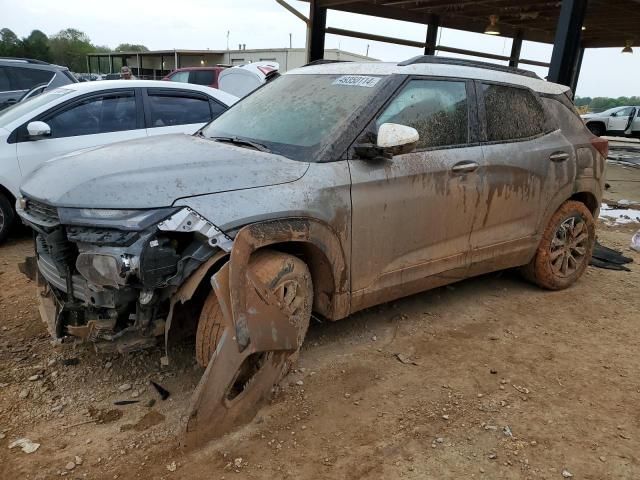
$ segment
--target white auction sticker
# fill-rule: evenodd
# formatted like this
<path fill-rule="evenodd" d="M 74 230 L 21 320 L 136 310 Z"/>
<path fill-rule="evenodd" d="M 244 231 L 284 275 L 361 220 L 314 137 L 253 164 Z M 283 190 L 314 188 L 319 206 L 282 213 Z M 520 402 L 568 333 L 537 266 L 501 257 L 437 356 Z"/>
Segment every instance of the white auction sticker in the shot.
<path fill-rule="evenodd" d="M 357 75 L 348 75 L 340 77 L 333 82 L 334 85 L 342 85 L 351 86 L 366 87 L 370 88 L 376 85 L 380 79 L 380 77 L 365 76 Z"/>

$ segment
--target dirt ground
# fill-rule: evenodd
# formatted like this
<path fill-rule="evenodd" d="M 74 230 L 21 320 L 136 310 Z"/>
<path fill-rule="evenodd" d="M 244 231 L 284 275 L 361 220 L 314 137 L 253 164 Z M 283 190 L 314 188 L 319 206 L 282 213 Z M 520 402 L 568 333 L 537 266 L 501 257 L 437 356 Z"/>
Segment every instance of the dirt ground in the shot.
<path fill-rule="evenodd" d="M 52 345 L 38 314 L 32 285 L 16 268 L 32 248 L 26 232 L 0 247 L 0 479 L 42 479 L 62 476 L 81 479 L 279 478 L 350 479 L 428 478 L 555 479 L 571 474 L 575 479 L 640 478 L 640 255 L 628 249 L 629 240 L 640 225 L 608 226 L 600 222 L 598 234 L 603 244 L 619 249 L 635 260 L 629 273 L 590 268 L 576 286 L 561 292 L 545 292 L 524 282 L 514 271 L 491 274 L 373 308 L 336 323 L 312 324 L 296 370 L 286 377 L 276 398 L 253 422 L 193 453 L 177 449 L 176 435 L 191 392 L 201 373 L 194 365 L 192 344 L 183 344 L 170 368 L 160 366 L 161 349 L 126 355 L 96 353 L 89 345 Z M 28 454 L 7 445 L 22 436 L 40 444 L 39 450 Z M 149 382 L 154 380 L 172 392 L 168 400 L 162 401 Z M 115 406 L 117 400 L 139 400 L 131 405 Z"/>

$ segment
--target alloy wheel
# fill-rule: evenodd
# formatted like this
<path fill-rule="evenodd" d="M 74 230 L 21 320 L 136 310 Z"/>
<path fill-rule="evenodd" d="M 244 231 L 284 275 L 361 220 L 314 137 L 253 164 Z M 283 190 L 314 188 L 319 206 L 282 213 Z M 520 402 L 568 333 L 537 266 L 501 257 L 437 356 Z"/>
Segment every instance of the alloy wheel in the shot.
<path fill-rule="evenodd" d="M 567 277 L 575 273 L 585 259 L 588 249 L 588 245 L 589 237 L 585 223 L 581 216 L 573 216 L 563 221 L 556 231 L 550 246 L 550 253 L 549 258 L 553 272 L 557 275 L 563 277 Z"/>

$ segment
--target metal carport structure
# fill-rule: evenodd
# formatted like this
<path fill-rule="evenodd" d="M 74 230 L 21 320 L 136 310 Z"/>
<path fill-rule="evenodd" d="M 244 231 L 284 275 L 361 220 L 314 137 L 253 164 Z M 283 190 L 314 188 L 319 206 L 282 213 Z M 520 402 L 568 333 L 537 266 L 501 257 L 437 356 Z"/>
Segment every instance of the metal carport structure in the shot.
<path fill-rule="evenodd" d="M 433 55 L 437 50 L 508 61 L 510 66 L 516 66 L 520 63 L 549 66 L 548 80 L 570 86 L 575 90 L 585 49 L 590 48 L 633 46 L 640 38 L 640 0 L 480 0 L 476 1 L 460 0 L 304 0 L 310 2 L 310 17 L 308 21 L 308 61 L 314 61 L 323 58 L 325 37 L 327 33 L 401 44 L 424 48 L 425 55 Z M 327 27 L 326 20 L 329 9 L 417 23 L 427 25 L 426 39 L 422 42 L 380 36 L 375 34 Z M 513 38 L 511 53 L 508 57 L 504 56 L 440 46 L 436 42 L 439 28 L 450 28 L 483 34 L 492 20 L 496 22 L 501 35 Z M 550 64 L 519 58 L 523 40 L 547 43 L 553 43 L 553 51 Z"/>

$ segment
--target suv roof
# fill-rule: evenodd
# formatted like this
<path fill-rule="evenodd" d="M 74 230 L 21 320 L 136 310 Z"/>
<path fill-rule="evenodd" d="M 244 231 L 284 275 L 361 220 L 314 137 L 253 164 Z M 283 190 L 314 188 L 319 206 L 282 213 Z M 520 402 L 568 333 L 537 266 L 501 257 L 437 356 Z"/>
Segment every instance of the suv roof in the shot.
<path fill-rule="evenodd" d="M 395 74 L 410 75 L 425 75 L 437 77 L 451 77 L 501 82 L 524 86 L 540 93 L 555 94 L 562 94 L 570 91 L 569 87 L 545 81 L 536 76 L 533 72 L 480 62 L 446 57 L 433 57 L 419 56 L 400 63 L 382 62 L 346 62 L 316 63 L 286 72 L 285 75 L 296 74 L 324 74 L 347 75 L 391 75 Z"/>
<path fill-rule="evenodd" d="M 24 67 L 43 70 L 48 70 L 53 71 L 60 70 L 64 70 L 68 71 L 69 69 L 66 67 L 38 60 L 25 58 L 7 57 L 0 57 L 0 66 Z"/>

